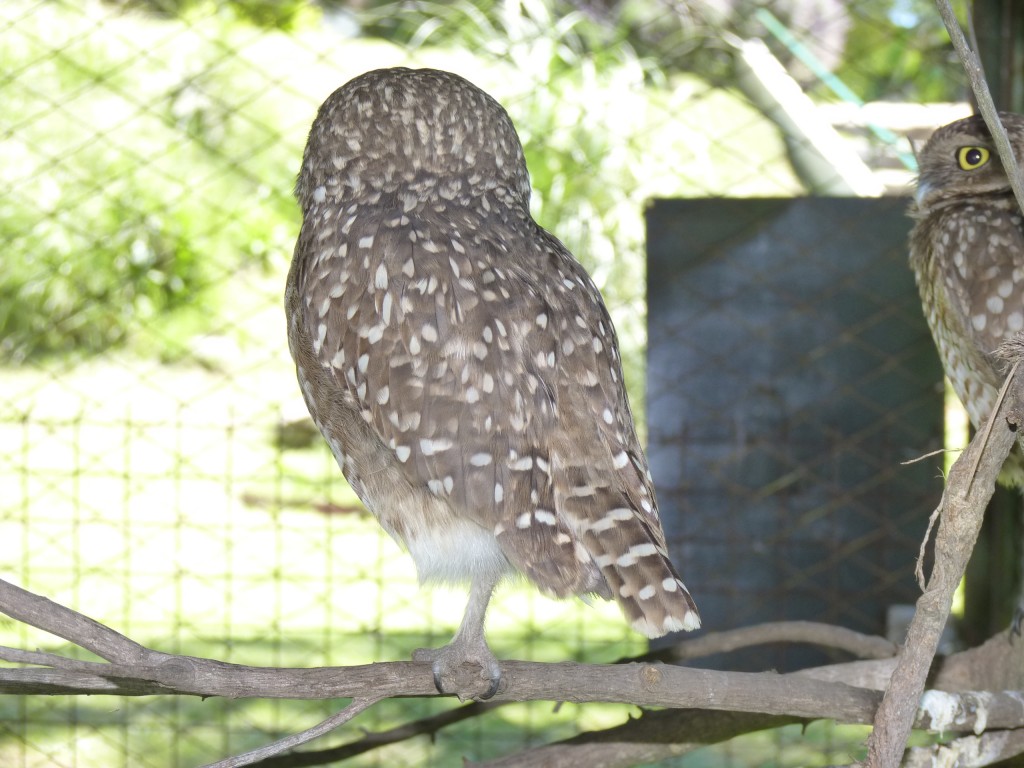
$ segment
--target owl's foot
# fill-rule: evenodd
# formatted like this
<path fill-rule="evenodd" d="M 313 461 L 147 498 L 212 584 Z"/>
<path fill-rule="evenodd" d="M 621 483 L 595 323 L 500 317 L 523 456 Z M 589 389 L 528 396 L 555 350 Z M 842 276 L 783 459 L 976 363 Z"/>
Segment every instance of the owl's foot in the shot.
<path fill-rule="evenodd" d="M 502 677 L 501 668 L 496 658 L 483 640 L 470 643 L 457 636 L 452 643 L 437 649 L 419 648 L 412 654 L 415 662 L 431 662 L 436 689 L 443 694 L 455 693 L 461 701 L 472 699 L 484 701 L 491 698 L 499 689 Z M 480 670 L 477 675 L 471 665 L 479 666 Z"/>

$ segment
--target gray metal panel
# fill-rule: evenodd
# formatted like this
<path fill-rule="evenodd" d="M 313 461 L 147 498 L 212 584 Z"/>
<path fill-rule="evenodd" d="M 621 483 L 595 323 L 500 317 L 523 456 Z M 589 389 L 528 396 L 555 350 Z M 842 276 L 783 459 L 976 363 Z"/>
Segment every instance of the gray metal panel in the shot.
<path fill-rule="evenodd" d="M 784 618 L 829 621 L 866 632 L 883 633 L 887 605 L 917 600 L 913 570 L 925 524 L 940 495 L 939 456 L 906 466 L 900 463 L 942 446 L 942 374 L 907 263 L 905 199 L 707 199 L 654 201 L 647 211 L 649 336 L 647 409 L 650 459 L 671 551 L 701 610 L 706 630 L 718 630 Z M 806 649 L 760 648 L 707 663 L 737 669 L 789 669 L 826 661 L 829 657 Z"/>

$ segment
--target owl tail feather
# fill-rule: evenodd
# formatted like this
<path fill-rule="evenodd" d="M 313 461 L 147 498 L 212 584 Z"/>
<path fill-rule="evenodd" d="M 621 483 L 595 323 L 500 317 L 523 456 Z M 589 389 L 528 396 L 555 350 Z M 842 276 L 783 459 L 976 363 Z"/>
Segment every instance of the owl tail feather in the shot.
<path fill-rule="evenodd" d="M 660 637 L 674 631 L 691 631 L 700 627 L 700 617 L 695 603 L 668 557 L 667 551 L 633 509 L 612 509 L 603 519 L 611 519 L 617 524 L 604 526 L 599 521 L 586 532 L 585 541 L 623 613 L 632 628 L 650 638 Z"/>

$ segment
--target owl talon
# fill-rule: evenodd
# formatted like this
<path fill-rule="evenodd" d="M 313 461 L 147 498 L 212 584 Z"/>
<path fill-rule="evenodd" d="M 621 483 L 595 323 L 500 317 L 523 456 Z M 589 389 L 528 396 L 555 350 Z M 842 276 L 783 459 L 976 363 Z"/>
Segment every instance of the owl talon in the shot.
<path fill-rule="evenodd" d="M 454 694 L 462 701 L 473 699 L 483 701 L 492 698 L 499 690 L 502 680 L 502 673 L 499 663 L 487 647 L 470 649 L 460 648 L 455 642 L 438 649 L 417 649 L 413 654 L 414 661 L 431 663 L 434 683 L 437 691 L 443 695 Z M 479 666 L 480 670 L 479 674 L 474 674 L 471 670 L 471 666 Z M 486 690 L 479 692 L 483 680 L 488 682 Z"/>

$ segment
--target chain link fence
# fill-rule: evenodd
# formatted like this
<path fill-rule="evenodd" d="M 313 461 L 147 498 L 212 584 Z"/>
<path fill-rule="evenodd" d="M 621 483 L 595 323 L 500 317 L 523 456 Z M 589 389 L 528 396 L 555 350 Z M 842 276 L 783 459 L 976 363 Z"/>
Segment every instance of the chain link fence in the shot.
<path fill-rule="evenodd" d="M 965 114 L 963 78 L 929 2 L 922 0 L 689 0 L 452 3 L 228 0 L 5 0 L 0 18 L 0 574 L 19 585 L 76 609 L 152 648 L 246 664 L 309 666 L 406 659 L 415 647 L 445 643 L 461 616 L 464 593 L 418 589 L 412 565 L 357 502 L 306 415 L 287 353 L 281 291 L 300 217 L 290 194 L 308 128 L 321 100 L 348 79 L 375 66 L 431 66 L 464 74 L 504 103 L 521 133 L 533 181 L 535 216 L 579 256 L 602 289 L 620 333 L 626 375 L 639 418 L 644 414 L 646 326 L 644 207 L 649 198 L 734 198 L 904 194 L 912 175 L 911 137 Z M 338 708 L 337 702 L 11 697 L 0 704 L 0 764 L 7 766 L 193 766 L 248 749 L 312 724 Z M 489 638 L 499 658 L 608 662 L 645 650 L 611 606 L 558 603 L 511 584 L 500 590 L 489 613 Z M 357 757 L 358 765 L 451 765 L 466 756 L 482 760 L 623 721 L 629 706 L 521 704 Z M 865 731 L 820 724 L 747 737 L 679 759 L 679 766 L 823 765 L 854 755 Z M 379 730 L 451 708 L 449 701 L 387 701 L 362 717 L 356 727 Z M 0 616 L 0 645 L 57 649 L 54 639 Z M 352 740 L 359 731 L 347 729 L 324 740 L 326 747 Z M 699 603 L 704 585 L 687 579 Z"/>

